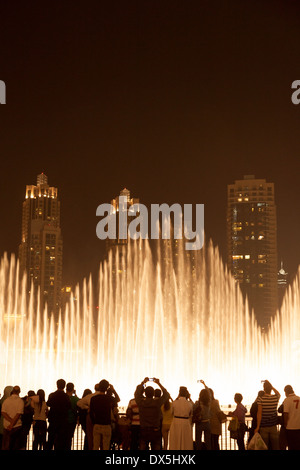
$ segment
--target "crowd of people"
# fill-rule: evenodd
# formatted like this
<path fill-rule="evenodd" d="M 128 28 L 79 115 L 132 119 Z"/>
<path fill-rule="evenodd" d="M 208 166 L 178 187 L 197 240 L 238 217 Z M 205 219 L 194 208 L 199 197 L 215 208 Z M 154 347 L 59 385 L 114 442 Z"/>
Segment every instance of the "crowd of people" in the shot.
<path fill-rule="evenodd" d="M 237 392 L 234 397 L 236 405 L 234 410 L 224 414 L 211 388 L 201 381 L 203 387 L 194 403 L 187 388 L 182 386 L 176 399 L 172 399 L 166 388 L 161 384 L 159 379 L 146 377 L 136 388 L 134 395 L 129 402 L 125 413 L 119 413 L 120 397 L 112 385 L 104 379 L 94 386 L 94 390 L 86 389 L 80 399 L 77 395 L 73 383 L 67 383 L 62 379 L 57 380 L 57 390 L 49 394 L 46 400 L 45 390 L 29 391 L 25 397 L 20 397 L 20 386 L 7 386 L 1 399 L 0 446 L 1 450 L 25 450 L 31 426 L 33 431 L 32 450 L 71 450 L 76 425 L 80 424 L 84 433 L 84 450 L 199 450 L 220 450 L 220 438 L 222 431 L 222 423 L 229 422 L 230 437 L 236 440 L 238 450 L 245 450 L 256 434 L 260 435 L 266 449 L 279 450 L 300 450 L 300 399 L 289 384 L 284 389 L 285 397 L 279 406 L 280 394 L 268 381 L 264 381 L 263 388 L 258 394 L 249 411 L 243 404 L 243 395 Z M 246 426 L 249 421 L 251 426 Z"/>

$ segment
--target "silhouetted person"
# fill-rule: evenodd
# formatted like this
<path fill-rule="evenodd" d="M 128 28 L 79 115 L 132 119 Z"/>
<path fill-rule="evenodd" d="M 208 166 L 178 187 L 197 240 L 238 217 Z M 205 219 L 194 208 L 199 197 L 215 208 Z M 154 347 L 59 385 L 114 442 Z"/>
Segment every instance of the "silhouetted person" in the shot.
<path fill-rule="evenodd" d="M 258 406 L 257 402 L 258 398 L 264 395 L 264 390 L 260 390 L 255 400 L 252 404 L 250 408 L 250 416 L 252 417 L 251 428 L 250 427 L 249 432 L 248 443 L 249 443 L 254 435 L 254 432 L 257 426 L 257 416 Z"/>
<path fill-rule="evenodd" d="M 244 440 L 244 436 L 246 431 L 245 416 L 247 411 L 246 407 L 242 404 L 243 397 L 240 393 L 236 393 L 234 397 L 234 401 L 235 401 L 237 405 L 235 410 L 233 412 L 229 412 L 228 416 L 235 417 L 237 418 L 239 423 L 239 427 L 237 431 L 237 441 L 238 449 L 241 450 L 245 450 Z"/>
<path fill-rule="evenodd" d="M 68 395 L 64 391 L 66 383 L 62 378 L 57 381 L 57 390 L 49 395 L 47 405 L 50 409 L 48 416 L 49 425 L 48 432 L 48 439 L 47 446 L 48 450 L 52 450 L 54 446 L 54 450 L 66 450 L 67 448 L 68 415 L 68 413 L 71 408 L 71 402 Z"/>
<path fill-rule="evenodd" d="M 67 450 L 71 450 L 72 445 L 72 441 L 78 420 L 78 412 L 77 403 L 79 399 L 76 394 L 75 388 L 73 383 L 67 383 L 66 390 L 66 392 L 69 398 L 71 403 L 71 407 L 68 412 L 68 420 L 67 443 Z"/>
<path fill-rule="evenodd" d="M 21 419 L 22 421 L 22 449 L 26 449 L 28 436 L 33 422 L 33 415 L 34 413 L 33 408 L 31 405 L 31 399 L 34 395 L 35 397 L 35 392 L 33 390 L 29 390 L 27 396 L 26 396 L 22 398 L 24 402 L 24 411 Z"/>
<path fill-rule="evenodd" d="M 159 379 L 154 378 L 153 381 L 159 386 L 162 391 L 162 395 L 156 399 L 154 395 L 155 394 L 153 386 L 148 386 L 144 388 L 145 384 L 150 380 L 147 376 L 137 387 L 135 393 L 135 399 L 139 408 L 140 420 L 140 450 L 148 450 L 150 444 L 151 450 L 161 450 L 161 432 L 160 428 L 161 420 L 161 406 L 169 399 L 169 394 L 165 388 L 160 383 Z"/>
<path fill-rule="evenodd" d="M 193 414 L 193 403 L 190 398 L 190 394 L 186 387 L 182 386 L 179 389 L 179 394 L 177 398 L 173 401 L 173 419 L 170 427 L 169 442 L 169 450 L 193 450 L 192 416 Z"/>
<path fill-rule="evenodd" d="M 112 431 L 112 416 L 115 410 L 116 405 L 116 401 L 114 388 L 111 386 L 112 390 L 109 392 L 110 384 L 106 379 L 100 381 L 99 386 L 99 392 L 90 398 L 90 417 L 93 424 L 93 450 L 109 450 L 111 441 Z"/>
<path fill-rule="evenodd" d="M 45 400 L 45 393 L 43 389 L 39 389 L 36 396 L 31 397 L 31 405 L 34 411 L 33 421 L 34 421 L 33 430 L 34 440 L 33 438 L 32 450 L 46 450 L 47 425 L 48 407 Z"/>
<path fill-rule="evenodd" d="M 263 440 L 269 449 L 275 450 L 279 450 L 279 434 L 277 428 L 278 415 L 277 411 L 278 407 L 278 403 L 280 398 L 280 393 L 266 380 L 263 387 L 265 394 L 257 399 L 258 408 L 257 419 L 257 426 L 254 433 L 259 432 Z"/>
<path fill-rule="evenodd" d="M 208 389 L 204 387 L 200 392 L 198 401 L 196 401 L 193 407 L 193 413 L 199 409 L 200 413 L 200 419 L 195 422 L 196 449 L 199 450 L 204 449 L 211 450 L 211 436 L 210 413 L 211 395 Z M 202 441 L 202 432 L 204 435 L 204 447 Z"/>
<path fill-rule="evenodd" d="M 20 386 L 14 386 L 12 390 L 11 395 L 3 402 L 2 406 L 1 411 L 3 418 L 3 423 L 4 427 L 3 431 L 3 435 L 2 450 L 20 450 L 22 447 L 22 423 L 21 419 L 24 409 L 24 401 L 19 397 L 20 391 Z"/>
<path fill-rule="evenodd" d="M 137 450 L 139 449 L 140 441 L 140 424 L 139 409 L 135 399 L 134 398 L 129 401 L 126 413 L 127 418 L 130 420 L 130 450 Z"/>
<path fill-rule="evenodd" d="M 84 441 L 84 450 L 88 450 L 89 448 L 88 443 L 87 430 L 87 426 L 86 419 L 87 421 L 88 408 L 80 408 L 78 405 L 78 401 L 77 403 L 78 413 L 79 419 L 79 423 L 81 426 L 81 427 L 85 434 Z M 83 393 L 82 398 L 83 398 L 88 395 L 91 395 L 92 393 L 93 392 L 89 389 L 85 389 Z"/>
<path fill-rule="evenodd" d="M 286 397 L 283 403 L 283 410 L 284 424 L 286 431 L 286 435 L 288 447 L 288 450 L 300 450 L 300 397 L 295 394 L 292 386 L 288 385 L 284 389 Z"/>

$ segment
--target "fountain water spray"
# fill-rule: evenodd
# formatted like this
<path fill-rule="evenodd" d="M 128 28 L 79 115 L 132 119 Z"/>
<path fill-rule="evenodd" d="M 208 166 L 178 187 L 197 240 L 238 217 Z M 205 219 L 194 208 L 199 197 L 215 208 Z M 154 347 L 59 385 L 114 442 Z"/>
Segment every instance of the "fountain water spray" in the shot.
<path fill-rule="evenodd" d="M 32 296 L 27 293 L 25 280 L 19 281 L 19 265 L 14 256 L 3 255 L 0 268 L 0 357 L 1 387 L 19 384 L 24 395 L 28 390 L 42 388 L 48 393 L 56 389 L 56 379 L 61 378 L 74 383 L 79 397 L 85 388 L 92 388 L 104 377 L 112 383 L 120 395 L 122 404 L 126 406 L 136 387 L 145 377 L 157 377 L 175 399 L 182 384 L 188 387 L 195 401 L 202 386 L 196 381 L 203 378 L 221 404 L 232 403 L 235 392 L 243 393 L 245 404 L 251 404 L 257 395 L 262 379 L 268 379 L 284 396 L 283 387 L 289 383 L 300 393 L 300 284 L 300 269 L 292 286 L 288 289 L 280 312 L 276 314 L 267 333 L 258 326 L 254 314 L 243 299 L 239 286 L 223 264 L 217 248 L 210 242 L 200 251 L 186 252 L 179 241 L 159 240 L 153 253 L 146 239 L 129 242 L 121 258 L 119 248 L 109 253 L 108 259 L 101 263 L 97 283 L 90 277 L 77 286 L 69 302 L 57 321 L 46 310 L 41 313 Z"/>

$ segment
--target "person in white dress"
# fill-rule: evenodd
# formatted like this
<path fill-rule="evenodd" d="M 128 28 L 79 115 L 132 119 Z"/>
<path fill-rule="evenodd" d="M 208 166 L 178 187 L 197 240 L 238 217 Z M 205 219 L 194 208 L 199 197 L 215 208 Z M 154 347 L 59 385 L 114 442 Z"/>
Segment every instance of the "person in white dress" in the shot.
<path fill-rule="evenodd" d="M 180 387 L 179 391 L 179 395 L 173 403 L 173 418 L 169 434 L 169 450 L 193 450 L 192 416 L 193 410 L 193 403 L 190 399 L 190 395 L 186 387 Z"/>

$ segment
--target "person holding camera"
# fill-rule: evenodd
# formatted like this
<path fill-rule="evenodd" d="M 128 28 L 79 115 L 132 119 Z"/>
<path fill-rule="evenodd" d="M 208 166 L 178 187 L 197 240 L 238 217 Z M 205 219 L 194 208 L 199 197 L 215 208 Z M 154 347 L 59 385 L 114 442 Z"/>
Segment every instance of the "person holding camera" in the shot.
<path fill-rule="evenodd" d="M 263 385 L 264 395 L 257 397 L 257 426 L 254 432 L 255 433 L 259 432 L 263 440 L 269 449 L 275 450 L 279 450 L 279 435 L 277 427 L 278 417 L 278 413 L 277 413 L 280 394 L 271 384 L 268 380 L 263 381 Z"/>
<path fill-rule="evenodd" d="M 139 409 L 140 419 L 140 450 L 148 450 L 150 445 L 151 450 L 161 450 L 161 431 L 160 427 L 161 415 L 161 406 L 168 400 L 170 395 L 157 378 L 149 379 L 147 376 L 137 387 L 135 393 L 135 399 Z M 150 385 L 146 386 L 149 381 L 154 382 L 161 389 L 162 393 L 160 397 L 155 397 L 154 387 Z"/>

